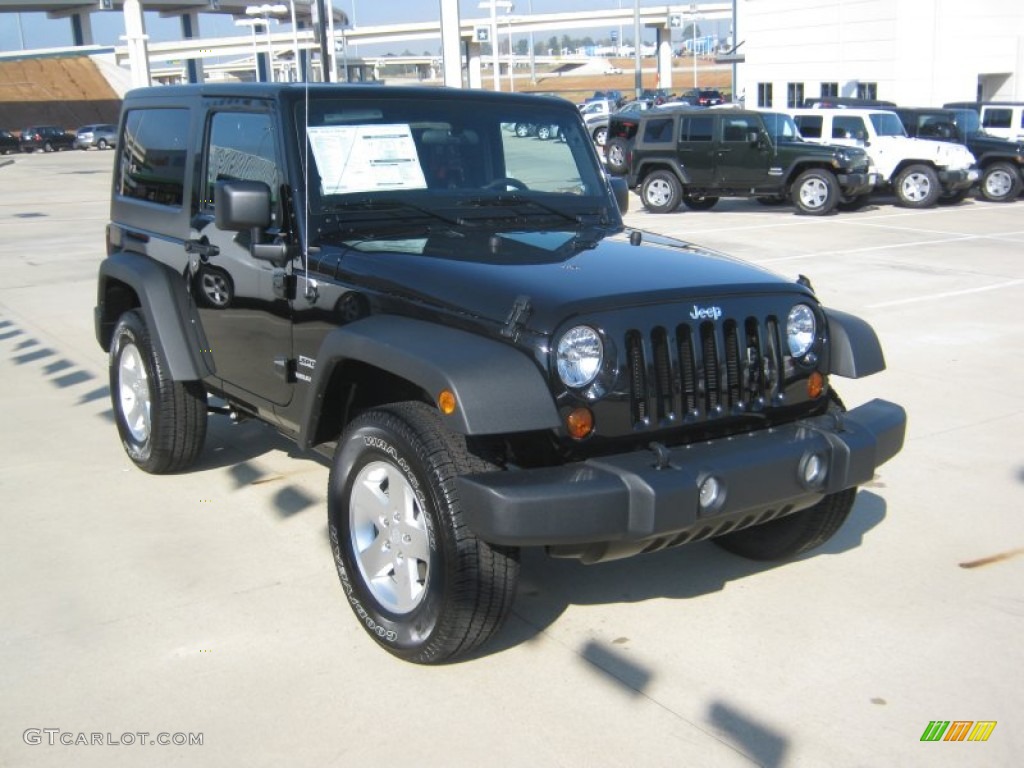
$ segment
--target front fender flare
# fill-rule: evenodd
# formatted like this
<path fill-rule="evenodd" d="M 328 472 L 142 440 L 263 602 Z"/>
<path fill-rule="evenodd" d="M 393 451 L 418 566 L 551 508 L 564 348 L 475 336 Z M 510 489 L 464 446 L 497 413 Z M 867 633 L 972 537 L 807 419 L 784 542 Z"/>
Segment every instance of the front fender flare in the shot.
<path fill-rule="evenodd" d="M 831 345 L 830 360 L 830 373 L 847 378 L 861 378 L 884 370 L 886 366 L 880 342 L 873 328 L 865 321 L 853 315 L 835 309 L 825 309 Z"/>
<path fill-rule="evenodd" d="M 433 400 L 445 388 L 455 393 L 457 406 L 454 414 L 441 416 L 448 430 L 468 435 L 501 434 L 557 428 L 560 422 L 553 398 L 537 365 L 523 352 L 506 344 L 464 331 L 410 318 L 388 315 L 375 315 L 330 331 L 320 345 L 310 387 L 301 418 L 298 443 L 304 449 L 310 448 L 325 399 L 330 396 L 327 385 L 336 366 L 347 361 L 359 361 L 409 381 L 424 390 Z"/>

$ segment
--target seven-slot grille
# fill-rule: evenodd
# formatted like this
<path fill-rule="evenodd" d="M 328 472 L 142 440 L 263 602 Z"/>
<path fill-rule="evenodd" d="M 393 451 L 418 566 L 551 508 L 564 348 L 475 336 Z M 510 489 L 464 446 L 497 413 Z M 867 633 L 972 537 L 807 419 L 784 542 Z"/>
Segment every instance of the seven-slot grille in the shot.
<path fill-rule="evenodd" d="M 638 330 L 629 330 L 625 338 L 632 419 L 636 427 L 649 427 L 763 410 L 780 391 L 782 357 L 778 321 L 772 316 L 761 322 L 755 316 L 740 320 L 727 319 L 719 323 L 707 322 L 679 325 L 673 328 L 658 326 L 646 333 Z"/>

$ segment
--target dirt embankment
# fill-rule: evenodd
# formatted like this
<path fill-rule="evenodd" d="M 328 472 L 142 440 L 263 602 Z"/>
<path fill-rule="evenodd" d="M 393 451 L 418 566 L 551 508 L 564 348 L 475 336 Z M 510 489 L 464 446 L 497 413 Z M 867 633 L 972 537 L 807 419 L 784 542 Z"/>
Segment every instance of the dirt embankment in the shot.
<path fill-rule="evenodd" d="M 84 124 L 103 122 L 116 122 L 120 108 L 120 99 L 91 59 L 84 56 L 69 56 L 17 60 L 0 62 L 0 128 L 18 132 L 29 125 L 50 124 L 73 130 Z"/>

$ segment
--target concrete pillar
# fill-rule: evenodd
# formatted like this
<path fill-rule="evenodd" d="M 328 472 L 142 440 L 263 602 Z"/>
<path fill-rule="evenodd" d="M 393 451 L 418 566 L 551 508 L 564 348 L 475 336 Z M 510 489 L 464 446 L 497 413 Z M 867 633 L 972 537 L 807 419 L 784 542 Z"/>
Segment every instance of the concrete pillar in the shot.
<path fill-rule="evenodd" d="M 91 12 L 82 12 L 80 13 L 73 13 L 70 18 L 72 27 L 73 46 L 83 46 L 92 45 L 94 42 L 91 23 Z"/>
<path fill-rule="evenodd" d="M 441 0 L 441 25 L 444 86 L 461 88 L 463 84 L 462 73 L 459 5 L 457 0 Z"/>
<path fill-rule="evenodd" d="M 148 57 L 148 37 L 145 32 L 144 18 L 140 0 L 124 0 L 123 11 L 126 33 L 124 37 L 128 51 L 128 55 L 133 87 L 145 87 L 151 85 L 151 78 Z"/>
<path fill-rule="evenodd" d="M 482 74 L 481 47 L 479 43 L 471 40 L 466 43 L 467 48 L 468 74 L 468 88 L 482 88 Z"/>
<path fill-rule="evenodd" d="M 658 26 L 656 30 L 656 46 L 658 81 L 658 87 L 668 89 L 672 88 L 672 50 L 671 29 Z"/>
<path fill-rule="evenodd" d="M 199 14 L 195 11 L 182 12 L 181 19 L 181 32 L 183 40 L 191 40 L 202 37 L 199 30 Z M 203 60 L 199 58 L 189 58 L 186 66 L 187 82 L 194 84 L 204 82 Z"/>

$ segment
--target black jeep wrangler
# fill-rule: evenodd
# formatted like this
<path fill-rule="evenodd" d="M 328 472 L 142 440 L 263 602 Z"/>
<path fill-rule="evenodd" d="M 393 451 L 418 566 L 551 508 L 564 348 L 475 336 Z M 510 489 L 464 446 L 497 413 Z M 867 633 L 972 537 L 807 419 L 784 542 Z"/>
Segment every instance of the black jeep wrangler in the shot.
<path fill-rule="evenodd" d="M 842 203 L 854 208 L 863 201 L 880 179 L 871 171 L 869 155 L 861 148 L 823 146 L 804 141 L 791 117 L 785 114 L 734 109 L 698 110 L 694 109 L 651 110 L 639 116 L 627 159 L 629 187 L 637 189 L 645 207 L 653 213 L 669 213 L 682 203 L 693 210 L 711 209 L 721 197 L 753 197 L 766 204 L 778 204 L 790 198 L 801 214 L 826 215 Z M 621 133 L 619 127 L 609 130 L 609 138 Z"/>
<path fill-rule="evenodd" d="M 995 202 L 1010 202 L 1016 200 L 1024 187 L 1024 142 L 1006 139 L 984 133 L 978 113 L 970 108 L 920 108 L 898 107 L 893 110 L 898 114 L 909 136 L 913 137 L 955 142 L 966 146 L 975 157 L 981 173 L 979 188 L 981 195 L 987 200 Z M 961 199 L 968 194 L 969 188 L 954 193 Z"/>
<path fill-rule="evenodd" d="M 833 536 L 853 507 L 856 488 L 901 449 L 906 419 L 901 407 L 877 399 L 846 412 L 832 386 L 833 376 L 863 377 L 885 367 L 877 337 L 863 320 L 820 306 L 806 280 L 793 282 L 687 243 L 624 228 L 618 203 L 627 192 L 605 176 L 576 107 L 558 99 L 460 90 L 268 84 L 177 86 L 131 91 L 123 102 L 105 259 L 99 270 L 95 333 L 109 356 L 111 397 L 120 439 L 132 462 L 152 474 L 183 471 L 201 454 L 209 410 L 258 419 L 333 461 L 328 490 L 329 535 L 345 597 L 363 628 L 393 655 L 424 664 L 469 654 L 495 633 L 513 603 L 520 546 L 544 546 L 554 556 L 597 562 L 713 537 L 726 549 L 753 558 L 789 558 Z M 512 125 L 556 125 L 564 142 L 516 137 Z"/>

